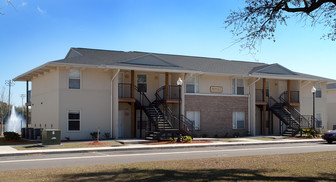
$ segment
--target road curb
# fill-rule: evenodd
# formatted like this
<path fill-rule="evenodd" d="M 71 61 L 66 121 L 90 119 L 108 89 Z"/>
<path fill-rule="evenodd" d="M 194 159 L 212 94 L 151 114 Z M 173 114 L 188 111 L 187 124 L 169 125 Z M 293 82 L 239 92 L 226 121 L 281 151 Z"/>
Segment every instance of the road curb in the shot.
<path fill-rule="evenodd" d="M 144 146 L 144 145 L 139 146 L 127 147 L 123 147 L 103 148 L 81 149 L 80 148 L 65 150 L 62 149 L 58 150 L 56 149 L 52 151 L 31 151 L 16 153 L 6 153 L 0 154 L 0 157 L 13 156 L 32 155 L 53 154 L 77 153 L 101 152 L 112 151 L 121 151 L 142 150 L 167 149 L 171 149 L 192 148 L 199 148 L 214 147 L 233 146 L 254 145 L 263 145 L 280 144 L 301 143 L 316 143 L 323 142 L 323 140 L 311 140 L 307 141 L 307 140 L 303 141 L 297 140 L 299 141 L 281 141 L 259 142 L 247 142 L 225 143 L 220 143 L 198 144 L 180 144 L 164 146 L 164 145 L 157 146 L 153 145 Z"/>

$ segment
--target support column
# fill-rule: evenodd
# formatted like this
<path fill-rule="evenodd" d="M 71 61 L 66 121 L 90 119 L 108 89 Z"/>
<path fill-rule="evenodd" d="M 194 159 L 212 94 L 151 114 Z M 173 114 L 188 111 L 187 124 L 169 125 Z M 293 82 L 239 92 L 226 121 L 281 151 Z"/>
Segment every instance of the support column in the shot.
<path fill-rule="evenodd" d="M 29 82 L 27 79 L 26 84 L 26 130 L 25 134 L 26 136 L 24 137 L 28 138 L 28 131 L 29 115 L 29 105 L 28 107 L 29 99 Z"/>
<path fill-rule="evenodd" d="M 263 123 L 263 129 L 262 134 L 266 134 L 266 105 L 263 105 L 263 119 L 262 117 Z M 266 78 L 263 78 L 263 101 L 265 104 L 267 100 L 266 99 Z"/>
<path fill-rule="evenodd" d="M 255 82 L 254 84 L 250 86 L 250 124 L 249 126 L 250 130 L 250 134 L 251 136 L 255 136 L 256 132 L 256 104 L 255 102 L 256 98 L 255 93 L 256 95 L 255 90 L 256 90 L 255 86 Z"/>
<path fill-rule="evenodd" d="M 136 124 L 135 109 L 135 104 L 133 101 L 131 104 L 131 134 L 133 138 L 136 137 L 136 132 L 135 128 Z M 134 74 L 134 70 L 131 70 L 131 98 L 135 99 L 135 91 Z"/>
<path fill-rule="evenodd" d="M 288 98 L 287 102 L 290 103 L 291 103 L 291 92 L 290 94 L 291 88 L 290 87 L 291 83 L 290 85 L 291 81 L 289 80 L 287 80 L 287 98 L 288 96 L 287 100 Z"/>
<path fill-rule="evenodd" d="M 181 78 L 183 82 L 183 83 L 181 87 L 181 99 L 182 97 L 181 104 L 181 111 L 182 115 L 185 115 L 186 117 L 185 108 L 185 83 L 186 85 L 185 78 L 185 74 L 181 74 Z"/>
<path fill-rule="evenodd" d="M 165 74 L 165 98 L 164 98 L 167 102 L 168 98 L 169 85 L 168 81 L 169 83 L 169 74 L 167 71 Z"/>
<path fill-rule="evenodd" d="M 112 114 L 112 130 L 113 138 L 118 138 L 119 136 L 118 129 L 119 125 L 118 121 L 119 117 L 118 115 L 119 113 L 118 90 L 118 80 L 119 75 L 118 71 L 113 71 L 113 75 L 116 74 L 117 74 L 113 80 L 112 81 L 112 90 L 113 88 L 112 95 Z"/>

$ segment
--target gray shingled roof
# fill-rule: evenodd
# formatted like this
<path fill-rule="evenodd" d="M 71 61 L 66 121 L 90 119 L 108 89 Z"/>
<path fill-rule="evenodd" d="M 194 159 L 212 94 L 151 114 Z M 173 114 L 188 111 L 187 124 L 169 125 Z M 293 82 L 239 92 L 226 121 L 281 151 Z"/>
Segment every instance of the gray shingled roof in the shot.
<path fill-rule="evenodd" d="M 256 67 L 267 65 L 263 63 L 248 62 L 236 61 L 231 61 L 215 58 L 211 58 L 190 56 L 172 55 L 155 53 L 135 52 L 112 51 L 91 49 L 77 48 L 72 49 L 82 54 L 82 56 L 67 58 L 55 62 L 62 63 L 71 63 L 78 64 L 99 65 L 118 66 L 135 67 L 143 67 L 157 69 L 171 69 L 182 70 L 197 71 L 205 73 L 235 75 L 243 75 L 247 76 L 252 69 Z M 149 54 L 157 56 L 178 67 L 174 66 L 171 67 L 163 66 L 134 65 L 122 63 L 125 60 L 129 60 L 133 58 L 138 57 Z"/>
<path fill-rule="evenodd" d="M 248 77 L 257 77 L 274 78 L 285 79 L 310 80 L 332 82 L 336 82 L 336 81 L 326 78 L 305 74 L 294 72 L 277 64 L 269 64 L 253 62 L 233 61 L 216 58 L 198 57 L 192 56 L 174 55 L 157 53 L 137 52 L 132 52 L 116 51 L 80 48 L 71 48 L 65 59 L 49 62 L 50 64 L 65 65 L 75 65 L 112 68 L 131 69 L 140 69 L 158 71 L 166 70 L 176 72 L 192 72 L 208 74 L 221 75 L 243 76 Z M 153 65 L 145 64 L 137 64 L 136 58 L 145 60 L 145 56 L 152 56 L 150 62 L 154 62 L 156 57 L 162 63 Z M 267 69 L 271 70 L 276 67 L 284 71 L 292 74 L 273 74 L 264 70 Z M 20 76 L 24 76 L 25 74 L 19 76 L 15 79 L 20 80 Z M 32 72 L 36 69 L 27 72 L 27 74 Z"/>

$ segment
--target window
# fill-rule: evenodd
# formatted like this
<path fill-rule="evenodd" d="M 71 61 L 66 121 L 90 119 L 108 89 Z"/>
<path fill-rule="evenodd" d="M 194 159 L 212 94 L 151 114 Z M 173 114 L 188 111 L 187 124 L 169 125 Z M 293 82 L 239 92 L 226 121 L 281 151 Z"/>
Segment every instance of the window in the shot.
<path fill-rule="evenodd" d="M 138 91 L 143 92 L 147 92 L 147 75 L 143 74 L 138 74 L 137 77 L 137 85 Z"/>
<path fill-rule="evenodd" d="M 200 130 L 200 112 L 198 111 L 187 111 L 186 114 L 188 119 L 192 121 L 194 126 L 194 130 Z"/>
<path fill-rule="evenodd" d="M 80 70 L 78 69 L 70 69 L 69 72 L 69 89 L 80 89 Z"/>
<path fill-rule="evenodd" d="M 245 127 L 245 112 L 233 112 L 233 117 L 232 115 L 233 121 L 233 129 L 244 129 Z"/>
<path fill-rule="evenodd" d="M 321 83 L 317 83 L 315 86 L 316 90 L 316 98 L 321 98 L 322 96 L 322 94 Z"/>
<path fill-rule="evenodd" d="M 80 129 L 80 111 L 78 111 L 72 110 L 74 111 L 69 111 L 68 114 L 68 130 L 71 131 L 79 131 Z"/>
<path fill-rule="evenodd" d="M 199 93 L 199 76 L 190 76 L 186 81 L 186 93 Z"/>
<path fill-rule="evenodd" d="M 239 79 L 236 78 L 232 79 L 232 94 L 237 95 L 244 95 L 244 83 L 243 79 Z"/>
<path fill-rule="evenodd" d="M 316 116 L 316 128 L 322 128 L 322 117 L 321 113 L 317 113 Z"/>

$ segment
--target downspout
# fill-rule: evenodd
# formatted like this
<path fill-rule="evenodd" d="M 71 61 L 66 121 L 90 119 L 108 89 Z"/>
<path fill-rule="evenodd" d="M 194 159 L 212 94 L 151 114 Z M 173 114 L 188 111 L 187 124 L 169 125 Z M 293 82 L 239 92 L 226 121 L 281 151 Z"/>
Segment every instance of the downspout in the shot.
<path fill-rule="evenodd" d="M 250 86 L 254 84 L 262 78 L 258 77 L 258 79 L 254 81 L 250 84 L 248 86 L 248 133 L 250 136 L 251 132 L 251 118 L 250 120 L 251 116 L 251 108 L 250 104 L 251 104 L 250 98 L 251 100 L 250 91 Z"/>
<path fill-rule="evenodd" d="M 113 134 L 112 136 L 113 132 L 113 81 L 118 74 L 119 74 L 120 70 L 119 68 L 118 70 L 112 78 L 111 81 L 111 104 L 110 119 L 110 137 L 113 138 Z"/>

